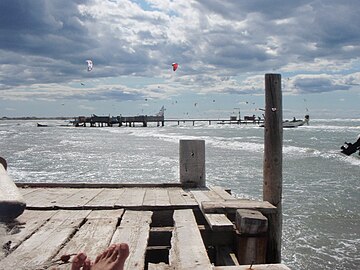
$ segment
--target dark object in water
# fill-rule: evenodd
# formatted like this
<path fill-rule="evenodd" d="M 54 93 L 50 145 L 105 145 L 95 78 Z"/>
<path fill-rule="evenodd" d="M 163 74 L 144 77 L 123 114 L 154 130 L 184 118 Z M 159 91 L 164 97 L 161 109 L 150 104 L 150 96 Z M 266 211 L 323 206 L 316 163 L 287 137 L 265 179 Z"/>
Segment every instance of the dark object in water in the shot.
<path fill-rule="evenodd" d="M 345 142 L 343 146 L 341 146 L 341 153 L 342 153 L 349 156 L 350 155 L 354 153 L 359 150 L 360 150 L 360 136 L 357 141 L 354 143 L 349 143 Z"/>
<path fill-rule="evenodd" d="M 49 125 L 37 123 L 37 127 L 47 127 Z"/>

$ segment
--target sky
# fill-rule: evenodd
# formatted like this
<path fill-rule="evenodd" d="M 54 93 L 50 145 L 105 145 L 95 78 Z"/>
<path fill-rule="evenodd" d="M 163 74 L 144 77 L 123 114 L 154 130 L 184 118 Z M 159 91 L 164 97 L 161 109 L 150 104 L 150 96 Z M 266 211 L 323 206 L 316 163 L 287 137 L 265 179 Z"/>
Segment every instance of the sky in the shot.
<path fill-rule="evenodd" d="M 262 115 L 265 104 L 264 79 L 266 73 L 282 74 L 283 118 L 301 117 L 309 113 L 311 118 L 360 118 L 360 6 L 358 0 L 197 0 L 0 0 L 0 117 L 40 116 L 119 115 L 153 115 L 165 106 L 165 118 L 206 118 L 225 119 L 232 115 Z M 93 69 L 88 72 L 86 60 L 93 60 Z M 173 72 L 172 63 L 178 63 L 178 69 Z"/>

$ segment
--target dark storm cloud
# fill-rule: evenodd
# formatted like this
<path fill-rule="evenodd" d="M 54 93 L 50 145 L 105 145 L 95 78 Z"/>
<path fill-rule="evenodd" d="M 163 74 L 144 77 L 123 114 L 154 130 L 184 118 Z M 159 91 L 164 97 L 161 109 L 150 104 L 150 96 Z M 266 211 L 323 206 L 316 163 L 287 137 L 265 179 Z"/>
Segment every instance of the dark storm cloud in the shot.
<path fill-rule="evenodd" d="M 79 12 L 76 5 L 85 1 L 57 1 L 5 0 L 0 2 L 0 33 L 2 41 L 0 44 L 0 64 L 7 65 L 8 71 L 4 75 L 2 81 L 3 86 L 0 88 L 7 88 L 20 85 L 35 83 L 49 83 L 62 82 L 72 78 L 77 74 L 79 67 L 73 64 L 83 62 L 86 57 L 84 54 L 90 47 L 93 42 L 86 28 L 82 26 L 82 20 L 86 19 Z"/>
<path fill-rule="evenodd" d="M 225 19 L 231 18 L 235 22 L 246 24 L 245 28 L 247 35 L 242 35 L 240 31 L 230 26 L 220 34 L 223 43 L 233 44 L 234 36 L 239 38 L 235 40 L 244 42 L 245 46 L 238 46 L 238 48 L 246 54 L 250 48 L 259 45 L 265 45 L 272 38 L 277 38 L 277 61 L 284 65 L 296 57 L 305 61 L 311 61 L 316 57 L 327 57 L 331 59 L 344 58 L 344 52 L 349 59 L 360 53 L 358 46 L 345 52 L 343 46 L 359 44 L 360 38 L 360 20 L 358 4 L 354 1 L 317 0 L 285 1 L 281 0 L 269 1 L 265 0 L 245 1 L 227 1 L 211 0 L 209 1 L 201 1 L 200 8 L 204 9 L 204 13 L 209 12 L 220 15 Z M 271 58 L 270 56 L 261 56 L 266 53 L 260 51 L 256 52 L 259 56 L 252 59 L 259 58 L 263 60 Z M 233 54 L 234 59 L 244 59 L 241 54 Z M 209 43 L 216 44 L 216 40 L 211 38 Z M 225 51 L 229 48 L 223 47 Z M 222 47 L 217 47 L 219 51 Z"/>
<path fill-rule="evenodd" d="M 26 54 L 47 56 L 64 55 L 64 52 L 68 51 L 71 45 L 72 52 L 78 52 L 84 49 L 87 40 L 87 29 L 82 26 L 81 21 L 85 19 L 80 15 L 77 6 L 81 1 L 45 1 L 40 0 L 36 1 L 28 0 L 4 0 L 0 2 L 0 28 L 2 39 L 0 48 L 4 50 L 19 52 Z"/>

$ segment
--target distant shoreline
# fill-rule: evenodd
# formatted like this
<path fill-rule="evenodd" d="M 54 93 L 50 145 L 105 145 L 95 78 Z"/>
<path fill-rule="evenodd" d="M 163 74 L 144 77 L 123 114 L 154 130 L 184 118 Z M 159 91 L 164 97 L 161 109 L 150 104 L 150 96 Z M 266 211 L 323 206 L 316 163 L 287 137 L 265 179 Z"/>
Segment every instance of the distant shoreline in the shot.
<path fill-rule="evenodd" d="M 59 117 L 35 117 L 31 116 L 33 117 L 1 117 L 0 120 L 66 120 L 73 119 L 76 117 L 67 117 L 63 116 Z"/>

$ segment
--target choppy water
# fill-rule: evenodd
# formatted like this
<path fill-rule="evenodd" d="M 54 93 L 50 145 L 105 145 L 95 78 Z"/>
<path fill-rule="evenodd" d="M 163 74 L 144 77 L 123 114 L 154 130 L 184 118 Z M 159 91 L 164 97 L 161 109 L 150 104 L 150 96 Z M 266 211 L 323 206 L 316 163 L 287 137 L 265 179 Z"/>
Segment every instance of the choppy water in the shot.
<path fill-rule="evenodd" d="M 9 164 L 8 172 L 16 182 L 150 182 L 154 183 L 177 182 L 179 178 L 179 139 L 204 139 L 206 143 L 206 180 L 208 185 L 219 185 L 230 189 L 239 197 L 262 199 L 263 155 L 264 133 L 263 129 L 252 125 L 213 125 L 168 124 L 164 127 L 147 127 L 77 128 L 60 126 L 63 121 L 47 121 L 48 128 L 38 128 L 35 121 L 0 121 L 0 156 L 6 158 Z M 360 167 L 360 159 L 354 156 L 346 157 L 338 153 L 343 141 L 354 142 L 360 133 L 360 120 L 315 120 L 308 126 L 284 130 L 283 155 L 283 212 L 284 216 L 282 257 L 284 263 L 293 269 L 360 269 L 360 215 L 359 210 L 360 194 L 359 189 Z"/>

